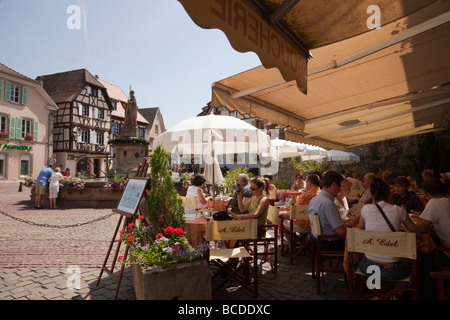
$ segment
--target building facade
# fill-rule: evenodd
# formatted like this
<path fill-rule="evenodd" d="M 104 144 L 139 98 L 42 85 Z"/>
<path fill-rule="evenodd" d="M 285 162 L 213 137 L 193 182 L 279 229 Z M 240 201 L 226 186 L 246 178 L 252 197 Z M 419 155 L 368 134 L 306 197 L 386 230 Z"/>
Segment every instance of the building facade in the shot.
<path fill-rule="evenodd" d="M 154 138 L 166 131 L 162 114 L 159 107 L 152 108 L 142 108 L 137 111 L 146 119 L 148 123 L 146 129 L 147 135 L 146 139 L 150 142 L 149 148 L 149 152 L 153 152 L 154 148 L 153 142 Z"/>
<path fill-rule="evenodd" d="M 48 164 L 53 154 L 53 141 L 52 128 L 53 116 L 58 109 L 55 103 L 44 90 L 41 84 L 32 79 L 25 76 L 0 63 L 0 183 L 7 181 L 22 181 L 26 178 L 37 177 L 42 167 Z"/>
<path fill-rule="evenodd" d="M 104 177 L 108 175 L 108 159 L 110 152 L 108 142 L 111 129 L 111 113 L 113 108 L 106 89 L 87 69 L 80 69 L 49 75 L 40 76 L 36 79 L 43 83 L 43 87 L 49 95 L 57 104 L 59 109 L 55 115 L 53 144 L 56 157 L 56 165 L 69 168 L 72 176 L 97 177 Z"/>

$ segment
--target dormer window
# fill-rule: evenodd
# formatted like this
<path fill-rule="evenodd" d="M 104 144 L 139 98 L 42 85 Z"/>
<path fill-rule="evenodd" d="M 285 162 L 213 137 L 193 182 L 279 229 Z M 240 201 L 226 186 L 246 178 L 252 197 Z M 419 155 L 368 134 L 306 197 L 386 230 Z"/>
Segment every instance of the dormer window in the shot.
<path fill-rule="evenodd" d="M 87 90 L 89 95 L 91 96 L 98 97 L 99 95 L 99 90 L 90 86 L 88 86 Z"/>

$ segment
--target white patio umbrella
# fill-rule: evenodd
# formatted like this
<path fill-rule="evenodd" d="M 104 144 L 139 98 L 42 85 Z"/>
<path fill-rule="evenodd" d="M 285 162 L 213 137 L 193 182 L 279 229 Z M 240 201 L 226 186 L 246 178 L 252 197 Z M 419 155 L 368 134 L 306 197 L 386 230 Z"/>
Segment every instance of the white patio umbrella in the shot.
<path fill-rule="evenodd" d="M 201 163 L 205 163 L 205 165 L 213 165 L 215 157 L 219 155 L 242 153 L 253 154 L 264 154 L 266 155 L 270 153 L 270 137 L 262 131 L 248 123 L 235 117 L 214 115 L 192 117 L 182 121 L 175 125 L 154 139 L 154 146 L 160 145 L 167 152 L 173 153 L 176 147 L 183 157 L 194 155 L 194 156 L 201 155 Z M 213 191 L 214 192 L 215 179 L 213 179 Z M 216 166 L 211 166 L 214 171 Z"/>
<path fill-rule="evenodd" d="M 328 150 L 328 157 L 330 161 L 340 162 L 341 163 L 351 163 L 358 162 L 360 161 L 360 157 L 354 153 L 337 150 Z"/>
<path fill-rule="evenodd" d="M 304 150 L 301 154 L 302 161 L 315 160 L 320 160 L 329 156 L 326 149 L 320 147 L 307 144 L 301 144 L 304 145 Z"/>
<path fill-rule="evenodd" d="M 272 139 L 271 142 L 271 146 L 274 150 L 275 148 L 275 153 L 277 157 L 277 160 L 288 158 L 296 157 L 300 156 L 303 151 L 304 151 L 306 147 L 307 146 L 303 144 L 276 138 L 278 139 Z"/>

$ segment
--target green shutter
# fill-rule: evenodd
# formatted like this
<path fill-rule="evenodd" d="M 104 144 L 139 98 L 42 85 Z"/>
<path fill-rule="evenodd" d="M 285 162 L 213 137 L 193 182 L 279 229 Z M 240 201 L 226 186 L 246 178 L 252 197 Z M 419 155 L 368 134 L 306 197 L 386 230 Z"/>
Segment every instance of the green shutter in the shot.
<path fill-rule="evenodd" d="M 28 88 L 25 86 L 23 86 L 22 89 L 22 105 L 27 105 L 28 101 Z"/>
<path fill-rule="evenodd" d="M 12 139 L 15 139 L 15 135 L 16 131 L 15 132 L 16 122 L 16 118 L 14 117 L 10 117 L 10 122 L 9 129 L 10 133 L 9 137 Z"/>
<path fill-rule="evenodd" d="M 36 141 L 38 140 L 38 136 L 39 122 L 38 120 L 34 120 L 33 125 L 33 133 L 34 137 L 33 140 Z"/>
<path fill-rule="evenodd" d="M 16 139 L 23 139 L 22 124 L 22 118 L 18 117 L 16 119 Z"/>
<path fill-rule="evenodd" d="M 9 102 L 11 99 L 11 83 L 7 81 L 5 81 L 5 100 Z"/>
<path fill-rule="evenodd" d="M 0 79 L 0 100 L 4 99 L 3 98 L 3 80 Z"/>

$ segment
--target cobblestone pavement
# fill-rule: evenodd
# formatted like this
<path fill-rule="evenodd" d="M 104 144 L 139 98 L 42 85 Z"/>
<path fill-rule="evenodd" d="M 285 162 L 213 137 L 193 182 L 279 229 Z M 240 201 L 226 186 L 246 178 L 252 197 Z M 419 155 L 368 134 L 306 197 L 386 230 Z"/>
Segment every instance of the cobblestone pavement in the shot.
<path fill-rule="evenodd" d="M 0 185 L 0 210 L 8 215 L 0 214 L 0 300 L 112 300 L 117 283 L 104 272 L 98 286 L 97 281 L 119 217 L 111 214 L 111 209 L 47 209 L 35 210 L 30 200 L 30 191 L 26 188 L 18 193 L 18 186 L 8 186 Z M 316 284 L 310 275 L 310 256 L 298 256 L 291 266 L 287 256 L 281 256 L 279 260 L 278 274 L 273 274 L 268 263 L 262 264 L 259 282 L 259 300 L 308 300 L 347 299 L 347 291 L 342 275 L 329 273 L 326 278 L 326 294 L 316 294 Z M 243 289 L 231 285 L 220 290 L 213 298 L 219 300 L 253 300 L 252 295 Z M 130 270 L 126 267 L 118 296 L 118 300 L 135 300 Z M 69 228 L 58 228 L 54 226 L 68 226 L 87 223 L 88 224 Z M 80 274 L 80 282 L 76 283 L 74 275 L 77 270 Z M 88 223 L 99 218 L 105 218 L 96 222 Z M 115 274 L 120 274 L 116 265 Z M 112 256 L 107 264 L 111 265 Z"/>

